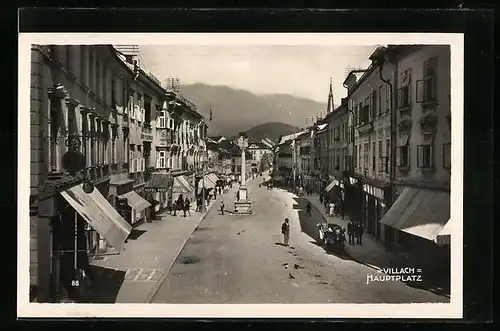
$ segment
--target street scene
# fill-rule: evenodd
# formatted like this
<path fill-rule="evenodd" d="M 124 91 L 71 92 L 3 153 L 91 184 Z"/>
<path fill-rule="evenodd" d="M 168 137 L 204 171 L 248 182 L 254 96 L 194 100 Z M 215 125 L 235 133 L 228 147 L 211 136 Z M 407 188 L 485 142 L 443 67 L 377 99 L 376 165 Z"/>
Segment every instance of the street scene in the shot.
<path fill-rule="evenodd" d="M 30 142 L 30 301 L 42 303 L 139 303 L 164 304 L 351 303 L 450 303 L 450 223 L 451 121 L 450 88 L 450 47 L 441 45 L 389 45 L 326 47 L 221 46 L 63 45 L 31 45 Z M 296 82 L 282 74 L 293 67 L 302 78 Z M 189 67 L 196 62 L 197 72 Z"/>

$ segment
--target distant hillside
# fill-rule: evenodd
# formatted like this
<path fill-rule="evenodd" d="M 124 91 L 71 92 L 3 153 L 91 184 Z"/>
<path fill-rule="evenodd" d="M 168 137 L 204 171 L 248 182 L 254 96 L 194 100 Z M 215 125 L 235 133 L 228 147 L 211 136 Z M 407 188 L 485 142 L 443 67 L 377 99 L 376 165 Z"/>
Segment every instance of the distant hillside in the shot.
<path fill-rule="evenodd" d="M 278 142 L 279 136 L 289 134 L 300 131 L 300 127 L 293 126 L 285 123 L 277 122 L 272 122 L 270 123 L 266 123 L 255 126 L 248 130 L 246 132 L 249 137 L 256 138 L 264 138 L 266 137 L 270 139 L 275 142 Z"/>
<path fill-rule="evenodd" d="M 180 93 L 197 105 L 200 112 L 208 118 L 208 108 L 213 109 L 213 121 L 209 123 L 209 135 L 233 136 L 248 129 L 262 124 L 275 123 L 287 124 L 293 126 L 305 127 L 307 117 L 310 123 L 312 117 L 317 115 L 317 111 L 326 111 L 326 104 L 285 94 L 279 94 L 257 95 L 244 90 L 235 89 L 225 86 L 214 86 L 196 83 L 196 84 L 182 86 Z"/>

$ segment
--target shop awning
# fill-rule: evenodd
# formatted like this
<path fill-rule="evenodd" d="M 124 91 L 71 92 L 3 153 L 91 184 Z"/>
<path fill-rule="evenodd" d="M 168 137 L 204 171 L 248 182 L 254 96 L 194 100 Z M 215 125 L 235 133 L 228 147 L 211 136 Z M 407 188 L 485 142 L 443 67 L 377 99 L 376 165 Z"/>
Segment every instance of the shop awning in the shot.
<path fill-rule="evenodd" d="M 147 192 L 165 192 L 172 188 L 173 182 L 173 178 L 170 174 L 164 173 L 152 173 L 150 178 L 146 183 L 144 189 Z"/>
<path fill-rule="evenodd" d="M 429 240 L 434 241 L 443 229 L 450 218 L 450 196 L 449 192 L 435 190 L 406 187 L 393 205 L 380 221 L 381 223 L 413 235 Z"/>
<path fill-rule="evenodd" d="M 213 189 L 216 185 L 216 181 L 214 181 L 210 175 L 209 173 L 202 178 L 198 184 L 198 193 L 201 193 L 203 189 L 203 188 L 208 189 Z"/>
<path fill-rule="evenodd" d="M 451 234 L 453 231 L 452 227 L 453 221 L 452 223 L 451 218 L 441 230 L 435 240 L 436 243 L 441 246 L 442 245 L 450 245 L 451 243 Z"/>
<path fill-rule="evenodd" d="M 83 183 L 60 193 L 68 202 L 83 218 L 94 229 L 112 245 L 119 251 L 132 229 L 131 225 L 127 223 L 99 191 L 95 187 L 92 192 L 87 194 L 83 190 Z"/>
<path fill-rule="evenodd" d="M 173 184 L 173 193 L 189 193 L 194 191 L 193 187 L 187 180 L 184 176 L 181 175 L 179 176 L 174 177 Z"/>
<path fill-rule="evenodd" d="M 124 198 L 127 199 L 127 204 L 137 212 L 139 212 L 151 206 L 151 204 L 137 193 L 135 191 L 131 191 L 119 196 L 120 198 Z"/>
<path fill-rule="evenodd" d="M 211 173 L 207 176 L 209 176 L 211 180 L 215 183 L 218 183 L 216 182 L 220 179 L 219 178 L 215 173 Z"/>
<path fill-rule="evenodd" d="M 339 180 L 335 179 L 333 179 L 330 183 L 325 189 L 326 192 L 329 192 L 333 187 L 337 185 L 340 186 L 341 186 L 341 182 Z"/>

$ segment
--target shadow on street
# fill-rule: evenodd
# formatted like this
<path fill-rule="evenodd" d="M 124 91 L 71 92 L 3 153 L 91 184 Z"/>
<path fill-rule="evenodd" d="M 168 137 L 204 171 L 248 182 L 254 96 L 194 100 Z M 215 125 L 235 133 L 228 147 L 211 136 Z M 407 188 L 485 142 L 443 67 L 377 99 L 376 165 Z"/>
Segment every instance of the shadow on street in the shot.
<path fill-rule="evenodd" d="M 449 271 L 450 262 L 446 262 L 436 265 L 435 260 L 441 260 L 437 258 L 430 261 L 425 257 L 409 259 L 409 256 L 419 256 L 418 252 L 411 253 L 407 255 L 397 255 L 388 251 L 384 248 L 380 248 L 382 255 L 374 254 L 368 254 L 360 256 L 354 256 L 346 252 L 339 254 L 338 253 L 332 254 L 339 258 L 347 260 L 351 260 L 372 268 L 376 266 L 380 268 L 395 268 L 414 265 L 421 265 L 423 270 L 422 281 L 418 282 L 414 282 L 408 281 L 403 283 L 410 287 L 429 291 L 439 295 L 450 296 L 450 269 Z M 314 204 L 311 203 L 311 212 L 312 216 L 308 216 L 305 209 L 306 208 L 307 200 L 301 197 L 293 197 L 299 206 L 299 217 L 302 231 L 315 240 L 310 242 L 316 244 L 318 234 L 316 228 L 316 224 L 320 222 L 329 222 L 317 208 Z M 293 191 L 288 188 L 286 190 L 290 192 Z M 364 237 L 369 236 L 369 234 L 365 234 Z M 351 245 L 347 242 L 346 245 Z"/>
<path fill-rule="evenodd" d="M 136 240 L 147 231 L 145 230 L 132 229 L 132 230 L 127 238 L 127 240 Z"/>
<path fill-rule="evenodd" d="M 83 297 L 78 301 L 81 303 L 115 303 L 119 291 L 124 281 L 126 272 L 124 271 L 96 266 L 91 266 L 91 267 L 96 279 L 96 284 L 89 288 Z"/>
<path fill-rule="evenodd" d="M 314 206 L 312 206 L 311 211 L 311 215 L 309 216 L 306 211 L 307 200 L 303 198 L 299 197 L 292 198 L 296 201 L 293 208 L 298 210 L 298 214 L 301 230 L 304 233 L 314 240 L 309 241 L 318 246 L 319 234 L 317 224 L 325 222 L 324 218 Z M 346 251 L 332 252 L 333 251 L 327 252 L 325 250 L 325 254 L 336 256 L 338 258 L 344 260 L 353 260 Z M 296 209 L 295 206 L 299 206 Z"/>

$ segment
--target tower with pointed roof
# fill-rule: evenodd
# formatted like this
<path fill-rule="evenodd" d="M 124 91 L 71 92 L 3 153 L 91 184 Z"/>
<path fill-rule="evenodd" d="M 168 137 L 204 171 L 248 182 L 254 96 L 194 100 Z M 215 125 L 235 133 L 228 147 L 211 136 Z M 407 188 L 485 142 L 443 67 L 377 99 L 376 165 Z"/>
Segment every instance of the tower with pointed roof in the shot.
<path fill-rule="evenodd" d="M 327 113 L 331 113 L 333 111 L 334 107 L 333 91 L 332 84 L 332 79 L 330 78 L 329 96 L 328 97 Z"/>

